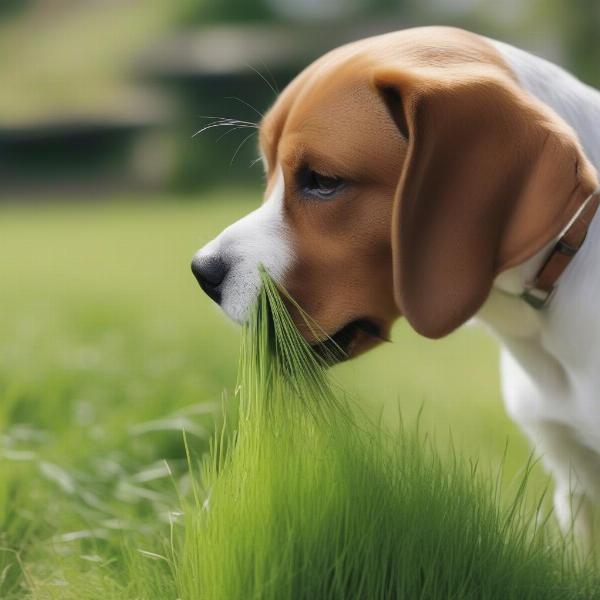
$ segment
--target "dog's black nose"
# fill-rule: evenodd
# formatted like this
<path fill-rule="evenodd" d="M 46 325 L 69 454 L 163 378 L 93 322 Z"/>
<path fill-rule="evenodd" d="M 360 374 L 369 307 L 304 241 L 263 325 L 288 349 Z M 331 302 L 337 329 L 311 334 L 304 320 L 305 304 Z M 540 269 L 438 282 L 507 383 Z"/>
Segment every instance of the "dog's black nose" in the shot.
<path fill-rule="evenodd" d="M 204 257 L 195 256 L 192 261 L 191 268 L 193 273 L 204 292 L 213 300 L 220 305 L 221 299 L 221 291 L 219 287 L 225 278 L 229 269 L 227 263 L 220 258 L 212 256 Z"/>

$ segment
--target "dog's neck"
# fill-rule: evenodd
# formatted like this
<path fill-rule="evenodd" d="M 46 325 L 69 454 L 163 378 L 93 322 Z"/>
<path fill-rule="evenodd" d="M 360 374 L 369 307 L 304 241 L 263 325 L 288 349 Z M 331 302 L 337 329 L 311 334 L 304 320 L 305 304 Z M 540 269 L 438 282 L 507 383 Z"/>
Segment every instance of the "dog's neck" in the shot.
<path fill-rule="evenodd" d="M 590 161 L 600 172 L 600 92 L 586 85 L 556 65 L 504 43 L 491 40 L 516 75 L 522 87 L 552 109 L 574 129 Z M 497 277 L 488 300 L 476 316 L 502 337 L 533 338 L 539 335 L 543 315 L 524 302 L 520 296 L 526 288 L 534 279 L 555 245 L 555 239 L 524 263 L 501 274 Z"/>
<path fill-rule="evenodd" d="M 521 295 L 530 281 L 534 278 L 545 261 L 554 244 L 553 242 L 524 263 L 502 273 L 496 278 L 488 299 L 477 314 L 476 318 L 481 321 L 497 335 L 505 340 L 510 337 L 525 338 L 531 339 L 538 335 L 541 327 L 540 314 L 522 299 Z"/>

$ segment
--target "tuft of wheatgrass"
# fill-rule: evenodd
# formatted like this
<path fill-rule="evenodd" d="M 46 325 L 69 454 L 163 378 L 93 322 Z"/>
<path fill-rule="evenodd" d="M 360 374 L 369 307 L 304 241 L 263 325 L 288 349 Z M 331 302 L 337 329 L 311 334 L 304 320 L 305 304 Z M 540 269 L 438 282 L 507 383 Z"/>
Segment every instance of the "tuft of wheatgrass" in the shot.
<path fill-rule="evenodd" d="M 195 501 L 184 506 L 184 538 L 176 557 L 175 577 L 180 598 L 199 600 L 259 600 L 441 599 L 556 600 L 600 598 L 598 577 L 574 566 L 563 540 L 552 534 L 547 519 L 539 518 L 540 507 L 526 500 L 526 477 L 511 498 L 503 497 L 495 480 L 464 464 L 454 452 L 444 458 L 421 436 L 403 429 L 393 434 L 367 418 L 329 378 L 324 362 L 315 355 L 294 326 L 280 291 L 264 271 L 263 286 L 255 311 L 243 331 L 237 391 L 237 415 L 216 438 L 202 468 L 201 484 L 195 484 Z"/>

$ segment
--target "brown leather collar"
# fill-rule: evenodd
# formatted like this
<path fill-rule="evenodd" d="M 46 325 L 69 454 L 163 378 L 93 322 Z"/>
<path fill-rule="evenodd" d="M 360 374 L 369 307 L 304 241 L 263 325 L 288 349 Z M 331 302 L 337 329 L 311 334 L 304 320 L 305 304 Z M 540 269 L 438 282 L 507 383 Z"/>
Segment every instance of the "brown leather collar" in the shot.
<path fill-rule="evenodd" d="M 521 294 L 521 298 L 535 309 L 542 309 L 550 300 L 556 288 L 556 283 L 558 279 L 568 266 L 585 241 L 590 224 L 600 204 L 600 187 L 589 196 L 573 220 L 558 240 L 534 279 Z"/>

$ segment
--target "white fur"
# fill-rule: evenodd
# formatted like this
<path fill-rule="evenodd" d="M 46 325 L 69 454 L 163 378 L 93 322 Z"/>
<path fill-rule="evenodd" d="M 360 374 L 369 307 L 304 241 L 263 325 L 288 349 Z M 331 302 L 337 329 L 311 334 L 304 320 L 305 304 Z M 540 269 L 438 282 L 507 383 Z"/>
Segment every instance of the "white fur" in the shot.
<path fill-rule="evenodd" d="M 558 518 L 565 529 L 571 526 L 584 538 L 590 536 L 593 505 L 600 502 L 600 213 L 592 224 L 585 244 L 560 279 L 556 294 L 545 311 L 535 311 L 518 296 L 531 280 L 547 254 L 548 248 L 522 265 L 498 277 L 488 300 L 477 316 L 495 333 L 502 343 L 501 364 L 503 394 L 508 411 L 530 437 L 556 480 L 555 505 Z M 282 211 L 284 188 L 283 175 L 279 169 L 273 192 L 263 206 L 231 226 L 199 252 L 201 256 L 219 254 L 233 265 L 222 289 L 222 308 L 235 320 L 244 321 L 257 296 L 260 284 L 257 266 L 262 263 L 275 279 L 281 279 L 292 261 L 292 254 Z M 514 72 L 523 88 L 550 107 L 574 129 L 589 159 L 600 170 L 600 94 L 555 65 L 503 43 L 490 40 L 500 52 Z"/>
<path fill-rule="evenodd" d="M 250 310 L 257 299 L 261 284 L 259 270 L 261 264 L 277 282 L 282 279 L 292 260 L 292 254 L 288 234 L 288 230 L 283 218 L 284 179 L 282 171 L 279 167 L 276 173 L 276 180 L 269 198 L 257 209 L 228 227 L 217 237 L 201 249 L 196 256 L 203 258 L 217 255 L 229 264 L 230 268 L 221 288 L 221 307 L 229 317 L 238 322 L 243 322 L 248 318 Z"/>
<path fill-rule="evenodd" d="M 559 280 L 556 292 L 549 305 L 542 311 L 536 311 L 519 299 L 518 294 L 537 271 L 547 250 L 498 278 L 489 299 L 477 316 L 497 335 L 502 344 L 501 361 L 502 389 L 508 412 L 529 436 L 555 480 L 555 510 L 563 528 L 573 527 L 586 544 L 591 543 L 593 504 L 600 504 L 600 213 L 592 223 L 586 241 Z M 588 157 L 596 168 L 600 170 L 600 94 L 553 64 L 500 42 L 493 42 L 514 72 L 523 88 L 550 107 L 574 129 Z"/>

